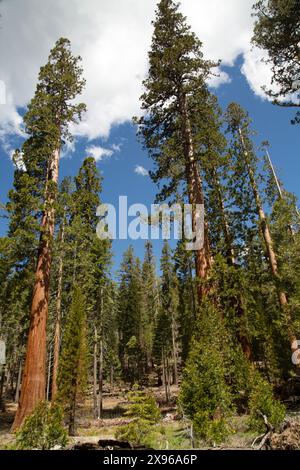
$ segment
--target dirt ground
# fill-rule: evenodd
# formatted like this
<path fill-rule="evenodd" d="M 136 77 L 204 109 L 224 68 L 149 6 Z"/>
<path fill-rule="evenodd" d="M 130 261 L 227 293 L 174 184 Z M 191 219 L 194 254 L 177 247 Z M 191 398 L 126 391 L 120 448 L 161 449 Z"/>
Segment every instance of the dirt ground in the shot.
<path fill-rule="evenodd" d="M 75 444 L 96 444 L 101 439 L 114 439 L 117 429 L 131 420 L 124 415 L 128 402 L 127 398 L 130 388 L 120 388 L 113 391 L 107 390 L 104 394 L 102 419 L 93 419 L 93 401 L 91 395 L 83 405 L 79 406 L 77 414 L 77 437 L 70 439 L 68 447 L 72 448 Z M 190 429 L 187 421 L 180 419 L 176 405 L 176 398 L 178 394 L 178 387 L 171 387 L 171 405 L 166 406 L 164 402 L 164 389 L 155 387 L 148 389 L 154 396 L 160 407 L 162 418 L 154 433 L 152 447 L 156 449 L 172 449 L 176 450 L 185 449 L 191 449 Z M 234 416 L 231 420 L 232 433 L 225 443 L 214 449 L 221 449 L 251 450 L 251 444 L 257 436 L 254 432 L 249 432 L 247 422 L 248 416 Z M 6 403 L 6 412 L 0 412 L 0 449 L 13 448 L 14 436 L 10 431 L 17 405 L 9 400 Z M 204 442 L 197 445 L 198 449 L 210 449 Z M 300 412 L 291 413 L 297 418 Z M 288 446 L 290 441 L 285 439 L 285 445 Z M 284 439 L 289 431 L 285 431 Z M 281 438 L 274 436 L 279 442 Z M 297 444 L 293 438 L 293 446 Z"/>

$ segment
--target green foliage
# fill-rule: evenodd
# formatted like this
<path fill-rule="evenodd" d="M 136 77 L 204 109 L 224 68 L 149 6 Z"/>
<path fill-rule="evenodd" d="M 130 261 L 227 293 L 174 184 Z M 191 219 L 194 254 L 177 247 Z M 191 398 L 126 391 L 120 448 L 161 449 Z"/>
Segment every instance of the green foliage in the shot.
<path fill-rule="evenodd" d="M 178 285 L 173 262 L 172 255 L 169 244 L 166 240 L 162 249 L 161 264 L 161 273 L 162 271 L 160 287 L 160 307 L 158 313 L 155 332 L 154 345 L 155 358 L 159 364 L 162 360 L 162 356 L 167 357 L 172 355 L 173 343 L 172 338 L 176 343 L 177 339 L 177 322 L 178 300 Z"/>
<path fill-rule="evenodd" d="M 131 246 L 124 254 L 120 272 L 120 280 L 118 298 L 118 323 L 120 343 L 119 352 L 120 361 L 122 366 L 124 378 L 132 382 L 141 378 L 144 370 L 142 357 L 143 345 L 143 337 L 141 323 L 144 313 L 143 309 L 144 305 L 143 301 L 142 276 L 140 264 L 140 260 L 134 256 L 133 248 Z"/>
<path fill-rule="evenodd" d="M 266 416 L 268 422 L 276 428 L 281 424 L 284 419 L 286 411 L 284 405 L 274 398 L 272 387 L 257 371 L 253 371 L 252 375 L 249 408 L 250 415 L 249 422 L 250 428 L 257 431 L 265 431 L 263 416 Z"/>
<path fill-rule="evenodd" d="M 146 444 L 147 440 L 150 436 L 152 429 L 151 425 L 146 421 L 140 419 L 130 422 L 129 424 L 122 426 L 117 430 L 116 434 L 116 438 L 125 441 L 138 445 L 142 444 Z"/>
<path fill-rule="evenodd" d="M 56 43 L 50 53 L 47 63 L 40 70 L 35 93 L 23 117 L 23 121 L 26 137 L 21 148 L 16 150 L 12 158 L 15 166 L 13 188 L 9 192 L 6 208 L 9 221 L 8 236 L 9 241 L 5 255 L 5 292 L 0 301 L 1 334 L 11 339 L 8 343 L 8 355 L 9 367 L 22 358 L 28 330 L 29 317 L 37 258 L 38 248 L 42 241 L 49 240 L 51 250 L 53 235 L 53 218 L 41 228 L 42 214 L 53 210 L 53 217 L 56 209 L 58 188 L 52 171 L 54 151 L 60 152 L 65 142 L 71 139 L 69 124 L 79 121 L 86 106 L 74 101 L 82 91 L 85 83 L 82 77 L 80 58 L 72 56 L 70 41 L 62 37 Z M 51 266 L 52 258 L 49 253 L 48 260 Z M 45 296 L 51 298 L 48 291 Z M 45 279 L 46 287 L 49 282 Z"/>
<path fill-rule="evenodd" d="M 211 305 L 205 304 L 201 309 L 201 317 L 198 321 L 197 327 L 199 332 L 193 340 L 183 377 L 179 400 L 181 406 L 184 412 L 192 421 L 199 436 L 205 439 L 216 442 L 220 442 L 228 435 L 230 431 L 227 420 L 232 411 L 232 404 L 233 398 L 226 380 L 226 360 L 228 344 L 223 322 L 218 311 L 214 309 Z"/>
<path fill-rule="evenodd" d="M 272 64 L 272 69 L 273 75 L 272 80 L 279 90 L 273 91 L 267 90 L 268 94 L 274 99 L 274 103 L 285 106 L 300 106 L 299 100 L 300 84 L 299 80 L 300 72 L 300 63 L 299 59 L 300 47 L 300 4 L 299 0 L 259 0 L 254 6 L 257 19 L 254 29 L 253 43 L 259 47 L 267 51 L 269 58 L 265 60 Z M 300 123 L 300 112 L 298 111 L 295 118 L 291 123 Z"/>
<path fill-rule="evenodd" d="M 152 449 L 165 450 L 186 450 L 191 448 L 191 442 L 187 430 L 182 427 L 182 422 L 178 421 L 173 422 L 159 425 L 154 428 L 147 438 L 147 445 Z"/>
<path fill-rule="evenodd" d="M 300 241 L 299 224 L 300 222 L 299 213 L 297 213 L 297 201 L 294 195 L 288 193 L 283 190 L 283 197 L 274 201 L 271 217 L 271 227 L 280 265 L 280 269 L 281 273 L 280 282 L 284 291 L 289 292 L 289 306 L 293 324 L 294 331 L 299 335 L 300 329 L 300 320 L 299 316 L 300 300 Z M 281 317 L 280 327 L 286 327 L 286 322 Z M 287 358 L 290 362 L 290 357 Z"/>
<path fill-rule="evenodd" d="M 40 402 L 31 415 L 27 417 L 21 428 L 16 434 L 17 449 L 24 450 L 38 449 L 39 450 L 50 450 L 57 446 L 64 448 L 68 441 L 66 432 L 62 425 L 63 419 L 62 409 L 56 404 L 50 404 L 47 402 Z"/>
<path fill-rule="evenodd" d="M 64 338 L 67 333 L 70 314 L 70 308 L 74 295 L 74 284 L 84 293 L 84 308 L 86 317 L 85 328 L 87 354 L 91 353 L 93 346 L 92 341 L 88 341 L 95 329 L 100 332 L 105 350 L 105 373 L 111 370 L 111 363 L 117 368 L 117 339 L 116 316 L 116 290 L 114 284 L 109 278 L 109 270 L 111 263 L 111 243 L 107 240 L 99 240 L 96 231 L 98 221 L 97 209 L 101 202 L 100 196 L 102 179 L 94 158 L 86 157 L 83 162 L 75 178 L 66 178 L 61 185 L 57 207 L 57 215 L 58 233 L 54 247 L 54 255 L 52 283 L 53 291 L 57 289 L 57 274 L 61 260 L 63 266 L 61 310 L 62 314 L 63 350 L 64 348 Z M 61 237 L 62 231 L 64 235 L 62 243 Z M 52 302 L 56 303 L 55 296 Z"/>
<path fill-rule="evenodd" d="M 196 280 L 193 278 L 194 262 L 194 253 L 186 250 L 184 239 L 178 243 L 174 256 L 175 266 L 178 283 L 178 321 L 179 329 L 178 333 L 181 349 L 181 359 L 184 364 L 188 356 L 192 337 L 193 337 L 197 312 Z"/>
<path fill-rule="evenodd" d="M 69 312 L 64 334 L 60 361 L 59 365 L 58 386 L 58 399 L 64 406 L 69 415 L 69 421 L 70 431 L 73 435 L 75 426 L 75 408 L 79 399 L 83 397 L 85 393 L 87 384 L 87 355 L 86 332 L 86 302 L 85 297 L 81 290 L 78 286 L 74 286 L 73 290 L 72 301 Z"/>
<path fill-rule="evenodd" d="M 134 444 L 146 444 L 149 438 L 154 426 L 160 419 L 160 412 L 154 398 L 140 390 L 136 384 L 129 396 L 130 404 L 127 409 L 125 415 L 134 419 L 127 425 L 121 427 L 117 432 L 116 436 L 122 440 L 126 440 Z"/>
<path fill-rule="evenodd" d="M 84 391 L 86 383 L 86 325 L 85 298 L 80 288 L 74 285 L 72 305 L 71 304 L 64 335 L 62 349 L 60 365 L 59 380 L 60 398 L 66 398 L 66 399 L 72 395 L 74 384 L 74 379 L 79 392 L 79 390 Z"/>
<path fill-rule="evenodd" d="M 128 408 L 126 412 L 126 416 L 135 417 L 147 421 L 151 424 L 155 423 L 159 420 L 160 416 L 160 412 L 158 407 L 153 396 L 147 394 L 141 390 L 139 390 L 139 386 L 135 385 L 132 392 L 129 395 L 129 400 L 131 403 Z"/>
<path fill-rule="evenodd" d="M 174 256 L 167 243 L 162 247 L 161 276 L 158 280 L 151 242 L 146 243 L 143 265 L 130 247 L 124 254 L 118 287 L 110 278 L 111 243 L 97 237 L 96 230 L 102 180 L 94 159 L 89 157 L 84 160 L 76 177 L 67 179 L 61 185 L 60 192 L 49 176 L 49 166 L 55 149 L 61 149 L 66 140 L 70 140 L 69 124 L 79 120 L 85 107 L 73 100 L 84 88 L 80 58 L 71 56 L 69 40 L 61 38 L 50 53 L 48 64 L 40 70 L 38 87 L 23 119 L 28 138 L 13 157 L 15 166 L 14 183 L 6 207 L 9 219 L 8 236 L 0 239 L 0 308 L 1 334 L 6 338 L 10 370 L 14 371 L 23 353 L 40 234 L 40 221 L 49 195 L 56 213 L 56 238 L 52 248 L 52 274 L 49 316 L 52 322 L 56 298 L 58 269 L 62 260 L 61 330 L 62 347 L 59 365 L 58 398 L 69 418 L 70 432 L 74 433 L 76 408 L 85 395 L 89 370 L 89 353 L 93 345 L 90 333 L 96 331 L 103 347 L 104 381 L 116 376 L 130 382 L 152 380 L 156 372 L 160 381 L 163 370 L 167 401 L 171 371 L 175 380 L 185 365 L 179 401 L 180 407 L 193 424 L 197 436 L 219 444 L 230 432 L 229 419 L 233 411 L 250 413 L 251 429 L 264 430 L 262 414 L 276 427 L 283 419 L 285 409 L 273 396 L 272 386 L 252 368 L 249 358 L 260 363 L 270 383 L 275 378 L 286 378 L 292 369 L 288 339 L 289 315 L 295 336 L 300 330 L 300 260 L 299 215 L 296 210 L 296 199 L 284 191 L 280 198 L 271 172 L 267 181 L 261 170 L 249 116 L 237 103 L 230 103 L 223 120 L 217 100 L 210 92 L 206 82 L 216 64 L 204 59 L 201 41 L 191 31 L 175 0 L 161 0 L 157 8 L 152 45 L 149 55 L 149 73 L 144 83 L 145 91 L 141 99 L 143 112 L 138 122 L 140 136 L 154 163 L 151 179 L 159 185 L 158 200 L 183 202 L 203 198 L 209 230 L 209 253 L 214 261 L 206 279 L 196 279 L 194 253 L 186 250 L 185 239 L 179 242 Z M 281 85 L 278 94 L 268 93 L 276 100 L 290 94 L 299 70 L 299 0 L 260 0 L 257 5 L 257 20 L 254 42 L 269 51 L 274 67 L 274 83 Z M 134 443 L 152 443 L 157 438 L 162 446 L 167 445 L 164 428 L 158 429 L 160 414 L 154 398 L 134 387 L 126 415 L 133 420 L 118 431 L 118 436 Z M 52 441 L 65 439 L 60 433 L 61 411 L 42 403 L 18 434 L 18 447 L 23 448 L 49 448 Z M 272 278 L 261 229 L 265 223 L 269 224 L 278 265 L 278 276 Z M 278 290 L 287 293 L 289 304 L 285 311 L 278 306 Z M 265 200 L 272 213 L 263 223 L 259 220 Z M 202 304 L 196 288 L 202 283 L 206 297 Z M 227 147 L 222 127 L 225 123 L 230 141 Z M 178 445 L 182 445 L 182 435 L 172 437 Z M 190 191 L 195 183 L 197 187 L 197 195 Z M 95 370 L 99 362 L 95 348 Z M 52 324 L 48 328 L 49 335 L 53 333 Z"/>
<path fill-rule="evenodd" d="M 151 174 L 152 181 L 161 185 L 157 200 L 177 199 L 182 192 L 182 182 L 184 186 L 184 196 L 187 192 L 185 134 L 182 129 L 186 124 L 186 115 L 183 102 L 186 102 L 187 112 L 193 131 L 195 157 L 197 161 L 201 161 L 214 155 L 214 148 L 218 147 L 215 116 L 212 110 L 216 104 L 215 98 L 209 92 L 205 81 L 212 73 L 212 69 L 219 64 L 203 59 L 202 44 L 187 24 L 186 19 L 179 10 L 178 2 L 171 0 L 161 0 L 157 8 L 151 49 L 149 53 L 149 74 L 144 82 L 145 92 L 141 98 L 144 117 L 135 120 L 139 125 L 139 134 L 143 142 L 155 164 L 155 169 Z"/>
<path fill-rule="evenodd" d="M 153 360 L 153 349 L 155 326 L 159 305 L 159 300 L 158 281 L 156 277 L 156 269 L 155 260 L 153 254 L 153 248 L 152 243 L 149 241 L 145 243 L 145 254 L 142 269 L 143 295 L 143 306 L 141 319 L 142 343 L 143 360 L 145 361 L 145 367 L 147 371 L 151 368 Z"/>

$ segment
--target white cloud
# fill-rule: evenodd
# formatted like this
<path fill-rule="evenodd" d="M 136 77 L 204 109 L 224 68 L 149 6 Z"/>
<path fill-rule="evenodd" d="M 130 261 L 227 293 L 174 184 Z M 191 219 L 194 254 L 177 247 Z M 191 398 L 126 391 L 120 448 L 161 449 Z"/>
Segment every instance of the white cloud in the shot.
<path fill-rule="evenodd" d="M 135 168 L 134 172 L 139 175 L 144 177 L 149 176 L 149 174 L 148 170 L 143 167 L 144 166 L 137 165 Z"/>
<path fill-rule="evenodd" d="M 218 88 L 219 86 L 223 84 L 229 83 L 231 82 L 231 78 L 230 77 L 226 72 L 219 70 L 211 77 L 210 76 L 209 83 L 208 81 L 210 87 L 214 88 Z"/>
<path fill-rule="evenodd" d="M 264 99 L 268 98 L 261 86 L 264 86 L 268 89 L 273 89 L 275 92 L 276 88 L 272 83 L 272 74 L 270 66 L 263 62 L 263 59 L 266 59 L 267 55 L 264 51 L 254 48 L 253 49 L 249 48 L 244 55 L 244 63 L 241 69 L 243 74 L 247 79 L 252 90 L 256 95 Z"/>
<path fill-rule="evenodd" d="M 147 70 L 147 52 L 150 46 L 152 30 L 151 21 L 154 17 L 156 0 L 74 0 L 70 1 L 54 0 L 50 2 L 38 0 L 4 0 L 1 4 L 0 55 L 0 79 L 5 83 L 7 94 L 7 105 L 0 105 L 0 123 L 2 140 L 12 133 L 22 134 L 21 125 L 22 120 L 16 108 L 25 107 L 34 93 L 39 67 L 46 62 L 49 51 L 60 36 L 68 37 L 71 41 L 73 53 L 82 55 L 84 72 L 88 84 L 81 98 L 87 105 L 88 111 L 83 122 L 73 130 L 76 136 L 83 136 L 91 140 L 101 137 L 108 137 L 111 127 L 129 120 L 134 115 L 139 113 L 140 106 L 139 99 L 142 89 L 142 82 Z M 231 66 L 240 54 L 244 55 L 245 62 L 243 72 L 256 94 L 261 94 L 261 87 L 270 74 L 267 67 L 259 63 L 256 53 L 250 51 L 250 40 L 252 32 L 253 19 L 251 13 L 252 0 L 182 0 L 182 9 L 193 29 L 203 42 L 205 55 L 215 60 L 222 59 L 223 64 Z M 214 77 L 211 82 L 211 86 L 218 86 L 231 80 L 227 73 L 221 72 L 220 77 Z"/>
<path fill-rule="evenodd" d="M 13 103 L 12 95 L 7 93 L 5 95 L 5 104 L 0 104 L 0 142 L 6 154 L 11 158 L 15 150 L 12 144 L 12 140 L 16 137 L 25 137 L 25 133 L 22 126 L 22 119 L 15 107 Z"/>
<path fill-rule="evenodd" d="M 93 157 L 96 161 L 100 161 L 104 159 L 105 158 L 109 158 L 113 155 L 114 151 L 113 150 L 104 148 L 99 146 L 92 145 L 86 148 L 86 152 L 87 156 L 89 156 Z"/>
<path fill-rule="evenodd" d="M 1 79 L 0 82 L 0 105 L 4 105 L 6 102 L 6 88 L 5 84 Z"/>
<path fill-rule="evenodd" d="M 121 143 L 117 144 L 113 144 L 111 147 L 114 152 L 117 153 L 121 151 L 122 145 Z"/>

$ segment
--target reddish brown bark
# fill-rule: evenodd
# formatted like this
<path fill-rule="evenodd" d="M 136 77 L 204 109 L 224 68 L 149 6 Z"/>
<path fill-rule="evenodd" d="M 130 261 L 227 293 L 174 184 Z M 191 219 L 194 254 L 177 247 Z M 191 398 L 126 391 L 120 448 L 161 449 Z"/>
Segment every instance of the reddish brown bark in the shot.
<path fill-rule="evenodd" d="M 22 424 L 24 420 L 33 410 L 39 402 L 45 400 L 46 382 L 46 329 L 48 313 L 50 278 L 50 272 L 52 259 L 51 254 L 51 246 L 54 233 L 55 211 L 54 205 L 55 199 L 55 192 L 53 184 L 57 185 L 58 180 L 59 158 L 59 151 L 58 149 L 53 152 L 51 160 L 49 163 L 45 196 L 45 206 L 42 219 L 41 228 L 41 236 L 39 245 L 38 258 L 32 301 L 30 316 L 30 323 L 25 363 L 22 380 L 21 394 L 17 411 L 13 425 L 12 430 L 18 429 Z"/>
<path fill-rule="evenodd" d="M 57 393 L 57 381 L 59 361 L 60 348 L 61 330 L 61 307 L 62 289 L 63 267 L 63 257 L 61 253 L 59 260 L 58 277 L 57 295 L 56 302 L 56 313 L 55 326 L 54 339 L 53 362 L 52 382 L 51 395 L 51 399 L 53 403 L 56 399 Z M 60 242 L 62 246 L 64 239 L 64 220 L 61 225 Z"/>
<path fill-rule="evenodd" d="M 197 205 L 204 205 L 204 200 L 203 187 L 201 178 L 197 163 L 195 160 L 195 156 L 193 138 L 190 120 L 187 107 L 187 100 L 185 95 L 180 97 L 180 109 L 182 121 L 182 133 L 184 146 L 186 178 L 188 189 L 189 204 L 191 204 L 193 208 L 192 213 L 192 229 L 195 234 L 197 229 L 196 208 Z M 208 225 L 206 220 L 204 223 L 204 242 L 202 248 L 195 251 L 195 259 L 196 275 L 199 281 L 197 288 L 199 303 L 201 303 L 206 292 L 200 280 L 206 280 L 208 272 L 212 265 L 212 260 L 210 252 L 210 248 L 208 232 Z M 199 233 L 199 238 L 202 238 Z"/>

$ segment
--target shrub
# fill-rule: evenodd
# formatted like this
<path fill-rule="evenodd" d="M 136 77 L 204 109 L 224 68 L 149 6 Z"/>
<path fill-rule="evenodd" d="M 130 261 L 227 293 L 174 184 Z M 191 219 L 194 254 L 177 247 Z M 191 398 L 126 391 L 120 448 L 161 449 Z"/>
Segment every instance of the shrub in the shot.
<path fill-rule="evenodd" d="M 132 392 L 129 397 L 130 401 L 130 404 L 127 408 L 125 415 L 133 418 L 133 421 L 128 424 L 121 427 L 116 433 L 116 437 L 128 441 L 133 444 L 146 444 L 147 438 L 151 432 L 153 427 L 160 419 L 160 411 L 156 403 L 154 398 L 150 395 L 142 391 L 135 385 Z"/>
<path fill-rule="evenodd" d="M 226 333 L 222 319 L 219 314 L 219 312 L 210 305 L 206 305 L 205 311 L 202 310 L 198 325 L 199 337 L 195 337 L 192 343 L 188 359 L 184 373 L 179 400 L 184 413 L 193 422 L 195 431 L 200 437 L 206 440 L 218 443 L 225 439 L 231 431 L 227 422 L 232 410 L 233 398 L 226 380 L 227 371 L 225 358 L 227 354 L 226 350 L 227 346 L 226 337 Z"/>
<path fill-rule="evenodd" d="M 264 420 L 262 415 L 266 416 L 270 424 L 276 428 L 281 424 L 284 419 L 286 411 L 284 405 L 274 398 L 272 386 L 256 371 L 253 370 L 251 382 L 252 382 L 249 400 L 249 413 L 250 411 L 249 425 L 251 429 L 260 432 L 265 430 Z"/>
<path fill-rule="evenodd" d="M 67 434 L 62 425 L 63 419 L 63 414 L 61 409 L 57 404 L 52 405 L 47 402 L 40 402 L 31 415 L 27 417 L 19 431 L 17 431 L 16 436 L 17 448 L 25 450 L 35 449 L 42 450 L 49 450 L 53 448 L 57 445 L 62 447 L 65 447 L 67 443 Z"/>

